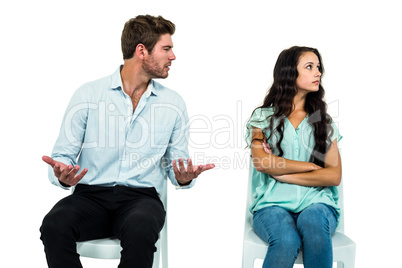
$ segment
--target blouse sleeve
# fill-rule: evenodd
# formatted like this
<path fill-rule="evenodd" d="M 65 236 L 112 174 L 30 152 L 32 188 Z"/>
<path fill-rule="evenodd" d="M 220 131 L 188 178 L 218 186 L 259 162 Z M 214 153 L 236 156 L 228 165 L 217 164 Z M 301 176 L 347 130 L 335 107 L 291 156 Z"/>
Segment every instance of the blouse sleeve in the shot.
<path fill-rule="evenodd" d="M 339 143 L 339 142 L 343 137 L 339 132 L 339 130 L 336 124 L 332 121 L 331 125 L 333 129 L 332 135 L 330 137 L 331 142 L 333 142 L 336 138 L 338 143 Z"/>
<path fill-rule="evenodd" d="M 257 108 L 253 113 L 249 121 L 247 122 L 246 127 L 245 139 L 248 146 L 249 147 L 251 146 L 252 132 L 253 127 L 258 128 L 262 130 L 266 129 L 268 127 L 269 123 L 268 117 L 272 115 L 273 113 L 271 108 Z"/>

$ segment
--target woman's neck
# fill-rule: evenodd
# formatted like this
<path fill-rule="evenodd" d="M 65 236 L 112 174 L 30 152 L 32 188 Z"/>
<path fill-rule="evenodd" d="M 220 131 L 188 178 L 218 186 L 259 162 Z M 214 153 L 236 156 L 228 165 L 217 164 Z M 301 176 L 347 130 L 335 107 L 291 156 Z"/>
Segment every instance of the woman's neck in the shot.
<path fill-rule="evenodd" d="M 299 94 L 301 93 L 297 94 L 296 95 L 293 100 L 293 108 L 292 113 L 295 112 L 305 112 L 305 107 L 306 95 L 308 94 Z"/>

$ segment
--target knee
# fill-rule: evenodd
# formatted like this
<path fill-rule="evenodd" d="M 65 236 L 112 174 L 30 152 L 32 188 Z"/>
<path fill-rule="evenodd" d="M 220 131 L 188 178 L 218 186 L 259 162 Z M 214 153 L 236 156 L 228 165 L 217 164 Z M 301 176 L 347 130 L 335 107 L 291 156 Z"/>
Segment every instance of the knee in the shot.
<path fill-rule="evenodd" d="M 51 211 L 45 216 L 42 222 L 42 224 L 40 228 L 41 236 L 41 238 L 50 235 L 55 234 L 57 233 L 57 229 L 59 229 L 60 218 L 57 214 L 59 213 L 54 213 Z"/>
<path fill-rule="evenodd" d="M 269 246 L 279 249 L 282 249 L 287 252 L 289 249 L 293 249 L 292 252 L 298 252 L 301 246 L 301 239 L 296 227 L 294 219 L 292 215 L 286 210 L 279 207 L 273 206 L 265 208 L 258 212 L 254 215 L 253 226 L 255 231 L 259 234 L 261 238 L 268 242 Z"/>
<path fill-rule="evenodd" d="M 310 241 L 315 241 L 318 243 L 325 240 L 330 238 L 336 227 L 336 217 L 330 213 L 333 213 L 327 209 L 330 209 L 322 204 L 316 204 L 313 208 L 307 209 L 301 213 L 297 221 L 297 225 L 303 240 L 307 239 Z"/>
<path fill-rule="evenodd" d="M 142 237 L 147 238 L 154 233 L 157 237 L 163 227 L 165 219 L 165 214 L 159 215 L 145 211 L 136 211 L 135 213 L 131 213 L 125 220 L 121 227 L 122 229 L 122 233 L 132 236 L 138 239 Z"/>
<path fill-rule="evenodd" d="M 276 236 L 272 238 L 269 242 L 269 247 L 274 247 L 278 250 L 282 250 L 283 252 L 287 252 L 292 255 L 297 255 L 302 245 L 300 236 L 297 233 L 293 232 L 288 232 L 286 233 L 276 234 Z"/>
<path fill-rule="evenodd" d="M 71 223 L 70 218 L 66 212 L 58 210 L 51 210 L 44 218 L 42 222 L 42 224 L 40 228 L 41 235 L 41 239 L 43 240 L 47 238 L 54 239 L 60 235 L 71 229 L 69 226 L 71 227 Z"/>

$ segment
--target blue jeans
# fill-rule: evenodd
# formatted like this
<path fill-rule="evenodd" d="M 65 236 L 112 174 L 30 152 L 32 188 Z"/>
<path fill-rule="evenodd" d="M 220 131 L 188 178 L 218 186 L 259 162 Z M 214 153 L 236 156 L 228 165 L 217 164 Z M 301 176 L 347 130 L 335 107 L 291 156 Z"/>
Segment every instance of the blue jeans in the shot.
<path fill-rule="evenodd" d="M 304 266 L 308 268 L 331 268 L 333 263 L 332 241 L 331 236 L 335 231 L 337 223 L 337 215 L 335 209 L 325 204 L 319 203 L 310 206 L 299 213 L 292 213 L 280 207 L 276 206 L 267 207 L 255 212 L 253 220 L 253 227 L 257 234 L 270 244 L 263 264 L 263 268 L 289 268 L 293 266 L 301 248 L 303 247 L 303 258 Z"/>

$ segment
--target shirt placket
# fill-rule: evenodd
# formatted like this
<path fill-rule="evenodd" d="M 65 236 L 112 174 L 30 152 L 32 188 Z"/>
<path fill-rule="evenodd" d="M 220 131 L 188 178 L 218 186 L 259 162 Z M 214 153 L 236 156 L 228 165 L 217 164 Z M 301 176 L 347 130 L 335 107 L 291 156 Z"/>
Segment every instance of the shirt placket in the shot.
<path fill-rule="evenodd" d="M 299 140 L 300 141 L 299 137 L 300 135 L 300 131 L 299 127 L 295 130 L 294 135 L 294 159 L 300 159 L 300 144 Z"/>
<path fill-rule="evenodd" d="M 123 152 L 123 156 L 126 161 L 122 161 L 120 168 L 120 175 L 124 174 L 129 171 L 130 167 L 130 165 L 135 165 L 132 163 L 129 162 L 134 160 L 128 155 L 130 151 L 127 146 L 127 141 L 129 136 L 132 132 L 134 127 L 134 122 L 145 107 L 147 102 L 147 98 L 144 96 L 142 96 L 134 112 L 133 109 L 133 105 L 130 97 L 125 93 L 124 92 L 127 110 L 126 111 L 127 119 L 127 123 L 125 128 L 124 145 Z"/>
<path fill-rule="evenodd" d="M 298 126 L 297 129 L 294 130 L 293 143 L 294 150 L 293 153 L 293 159 L 299 160 L 300 158 L 300 144 L 299 140 L 300 130 L 300 126 Z M 297 187 L 297 203 L 299 203 L 301 199 L 302 198 L 301 187 Z"/>
<path fill-rule="evenodd" d="M 132 121 L 133 111 L 132 113 L 133 108 L 132 101 L 131 103 L 131 98 L 122 90 L 120 91 L 122 92 L 124 99 L 124 103 L 126 107 L 123 120 L 119 120 L 119 124 L 124 124 L 124 128 L 123 127 L 122 130 L 124 129 L 124 132 L 119 132 L 119 145 L 120 164 L 119 168 L 117 181 L 125 180 L 124 179 L 122 175 L 124 172 L 124 165 L 126 161 L 129 161 L 127 153 L 127 145 L 126 147 L 128 132 L 129 134 L 130 126 Z"/>

